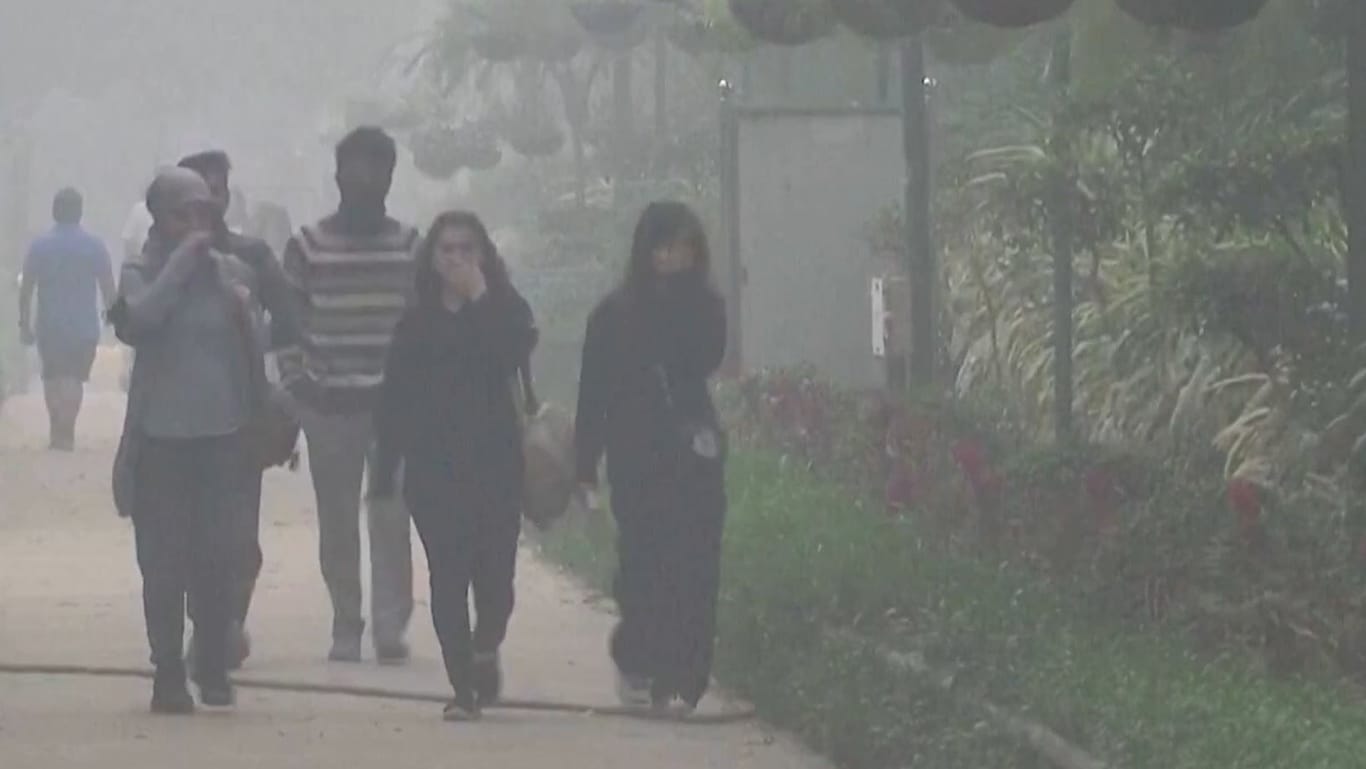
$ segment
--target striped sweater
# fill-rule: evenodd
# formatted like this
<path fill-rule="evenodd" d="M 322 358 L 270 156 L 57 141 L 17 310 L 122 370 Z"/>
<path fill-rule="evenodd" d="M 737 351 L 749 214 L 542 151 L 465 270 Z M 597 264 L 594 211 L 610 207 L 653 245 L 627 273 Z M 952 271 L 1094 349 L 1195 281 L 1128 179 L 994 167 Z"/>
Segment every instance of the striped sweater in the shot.
<path fill-rule="evenodd" d="M 325 220 L 317 225 L 303 228 L 287 245 L 282 267 L 298 297 L 300 345 L 278 354 L 282 380 L 291 393 L 308 407 L 323 413 L 355 413 L 371 410 L 380 385 L 393 331 L 413 295 L 414 266 L 419 237 L 417 230 L 390 220 L 380 234 L 364 237 L 351 236 Z"/>

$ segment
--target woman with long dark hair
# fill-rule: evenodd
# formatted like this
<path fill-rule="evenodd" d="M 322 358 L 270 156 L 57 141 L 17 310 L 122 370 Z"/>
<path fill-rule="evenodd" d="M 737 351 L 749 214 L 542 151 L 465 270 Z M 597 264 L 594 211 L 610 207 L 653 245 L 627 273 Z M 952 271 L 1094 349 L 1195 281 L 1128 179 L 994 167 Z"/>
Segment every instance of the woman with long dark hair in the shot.
<path fill-rule="evenodd" d="M 678 702 L 690 713 L 708 689 L 713 652 L 722 531 L 726 509 L 724 485 L 725 443 L 707 381 L 719 369 L 725 352 L 726 326 L 724 302 L 709 281 L 710 255 L 704 228 L 694 212 L 679 202 L 658 202 L 647 206 L 635 230 L 630 262 L 623 284 L 600 304 L 589 320 L 583 354 L 576 432 L 576 449 L 580 482 L 591 501 L 596 499 L 599 460 L 606 456 L 613 514 L 618 528 L 618 569 L 614 589 L 621 619 L 611 639 L 611 653 L 619 671 L 618 692 L 626 705 L 666 709 Z"/>
<path fill-rule="evenodd" d="M 501 695 L 499 648 L 505 637 L 514 602 L 513 582 L 520 525 L 523 460 L 515 377 L 535 346 L 536 331 L 529 306 L 511 284 L 502 261 L 482 222 L 470 212 L 447 212 L 435 219 L 417 257 L 417 301 L 398 324 L 390 350 L 376 416 L 377 456 L 369 493 L 377 499 L 397 494 L 397 473 L 403 464 L 402 493 L 425 548 L 430 569 L 431 611 L 454 697 L 443 713 L 447 721 L 470 721 Z M 472 630 L 468 595 L 472 592 L 478 622 Z"/>

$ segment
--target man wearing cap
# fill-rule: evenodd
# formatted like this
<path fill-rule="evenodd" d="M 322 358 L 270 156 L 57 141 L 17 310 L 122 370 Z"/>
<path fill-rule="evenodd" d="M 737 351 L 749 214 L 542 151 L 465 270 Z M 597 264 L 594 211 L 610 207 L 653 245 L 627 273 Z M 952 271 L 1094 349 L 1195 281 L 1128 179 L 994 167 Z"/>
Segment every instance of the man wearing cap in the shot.
<path fill-rule="evenodd" d="M 196 708 L 189 693 L 183 647 L 186 596 L 192 592 L 197 600 L 194 673 L 203 706 L 230 707 L 236 700 L 228 678 L 229 640 L 237 562 L 248 545 L 240 522 L 252 471 L 247 441 L 253 406 L 258 401 L 260 344 L 250 319 L 259 315 L 260 284 L 249 264 L 213 248 L 217 205 L 206 181 L 192 170 L 177 168 L 160 173 L 147 192 L 147 203 L 154 222 L 141 256 L 123 265 L 118 299 L 109 314 L 119 338 L 136 349 L 124 429 L 114 469 L 114 496 L 119 513 L 133 519 L 138 564 L 143 577 L 143 606 L 155 672 L 151 707 L 154 713 L 185 714 Z"/>
<path fill-rule="evenodd" d="M 42 377 L 50 427 L 50 448 L 67 452 L 74 449 L 76 423 L 83 400 L 84 386 L 90 375 L 101 334 L 101 310 L 112 302 L 115 288 L 110 256 L 104 245 L 81 227 L 83 200 L 79 192 L 67 187 L 56 194 L 53 205 L 54 228 L 32 243 L 23 268 L 20 299 L 20 334 L 25 344 L 36 344 L 42 363 Z M 35 294 L 38 302 L 36 319 L 32 311 Z M 104 302 L 101 306 L 97 291 L 102 293 Z"/>

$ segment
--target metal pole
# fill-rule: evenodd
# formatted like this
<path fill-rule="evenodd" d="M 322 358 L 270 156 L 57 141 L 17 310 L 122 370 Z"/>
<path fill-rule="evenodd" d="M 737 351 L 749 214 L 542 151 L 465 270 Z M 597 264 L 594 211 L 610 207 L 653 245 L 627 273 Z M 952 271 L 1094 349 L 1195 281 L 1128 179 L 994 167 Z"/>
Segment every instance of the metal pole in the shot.
<path fill-rule="evenodd" d="M 904 211 L 905 239 L 907 246 L 907 273 L 910 284 L 911 326 L 909 379 L 912 387 L 918 389 L 929 388 L 934 384 L 937 347 L 935 297 L 938 272 L 932 237 L 930 214 L 930 193 L 929 110 L 926 98 L 924 47 L 920 35 L 905 38 L 900 48 L 903 107 L 903 140 L 906 168 Z"/>

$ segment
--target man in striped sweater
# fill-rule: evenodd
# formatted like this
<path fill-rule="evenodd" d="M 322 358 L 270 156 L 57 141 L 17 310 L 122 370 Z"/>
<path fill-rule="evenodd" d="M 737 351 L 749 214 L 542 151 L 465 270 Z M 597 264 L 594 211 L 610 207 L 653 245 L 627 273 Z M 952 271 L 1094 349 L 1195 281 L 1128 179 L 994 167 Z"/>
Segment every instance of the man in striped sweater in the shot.
<path fill-rule="evenodd" d="M 418 231 L 387 216 L 386 203 L 396 162 L 395 142 L 381 129 L 366 127 L 351 132 L 336 147 L 336 179 L 342 199 L 337 213 L 302 229 L 287 245 L 282 266 L 298 296 L 301 346 L 279 354 L 282 381 L 295 399 L 306 440 L 319 517 L 321 569 L 334 609 L 332 661 L 360 662 L 363 630 L 359 519 L 363 477 L 372 443 L 372 410 L 382 376 L 392 332 L 413 291 L 414 259 L 419 240 Z M 370 500 L 367 510 L 372 578 L 372 635 L 376 657 L 381 664 L 401 664 L 409 656 L 404 637 L 413 606 L 409 518 L 399 499 Z"/>

